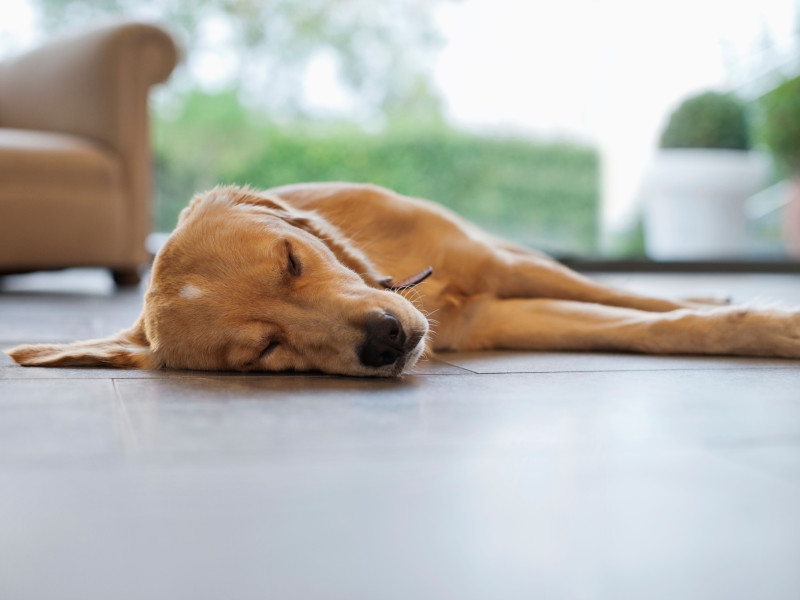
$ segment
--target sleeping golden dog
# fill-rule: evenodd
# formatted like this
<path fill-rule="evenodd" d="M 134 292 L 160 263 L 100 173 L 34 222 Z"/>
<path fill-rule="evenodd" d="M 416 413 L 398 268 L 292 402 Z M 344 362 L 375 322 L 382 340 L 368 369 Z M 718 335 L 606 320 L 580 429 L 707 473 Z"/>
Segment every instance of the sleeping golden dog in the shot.
<path fill-rule="evenodd" d="M 18 364 L 34 366 L 90 366 L 253 371 L 312 370 L 349 375 L 396 376 L 415 364 L 424 351 L 496 349 L 553 350 L 611 350 L 656 353 L 725 354 L 800 358 L 800 312 L 676 302 L 633 294 L 595 283 L 543 255 L 490 236 L 440 206 L 368 184 L 324 183 L 287 186 L 262 192 L 230 186 L 219 187 L 195 197 L 181 215 L 177 227 L 155 259 L 142 313 L 133 327 L 110 338 L 58 345 L 23 345 L 8 351 Z"/>

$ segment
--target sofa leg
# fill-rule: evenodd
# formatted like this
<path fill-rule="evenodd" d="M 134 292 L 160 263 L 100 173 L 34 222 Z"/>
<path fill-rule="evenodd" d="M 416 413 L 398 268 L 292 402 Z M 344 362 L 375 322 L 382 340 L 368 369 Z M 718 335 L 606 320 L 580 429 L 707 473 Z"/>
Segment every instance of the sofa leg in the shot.
<path fill-rule="evenodd" d="M 134 268 L 128 269 L 116 269 L 110 270 L 115 283 L 119 287 L 135 286 L 139 284 L 141 280 L 138 270 Z"/>

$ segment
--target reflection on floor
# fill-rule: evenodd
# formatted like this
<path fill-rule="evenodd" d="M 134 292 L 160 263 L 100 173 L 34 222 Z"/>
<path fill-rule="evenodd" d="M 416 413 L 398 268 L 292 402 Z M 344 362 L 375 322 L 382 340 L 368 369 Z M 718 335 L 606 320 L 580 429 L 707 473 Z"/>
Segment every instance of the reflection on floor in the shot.
<path fill-rule="evenodd" d="M 800 361 L 592 354 L 498 352 L 439 356 L 399 381 L 296 375 L 253 375 L 19 368 L 3 355 L 0 364 L 0 598 L 160 599 L 203 598 L 303 599 L 741 598 L 800 599 Z M 97 337 L 128 326 L 139 313 L 141 290 L 116 293 L 103 272 L 75 271 L 4 279 L 0 293 L 0 345 Z M 728 292 L 737 298 L 800 305 L 800 280 L 791 276 L 612 276 L 603 279 L 641 291 L 671 296 Z"/>

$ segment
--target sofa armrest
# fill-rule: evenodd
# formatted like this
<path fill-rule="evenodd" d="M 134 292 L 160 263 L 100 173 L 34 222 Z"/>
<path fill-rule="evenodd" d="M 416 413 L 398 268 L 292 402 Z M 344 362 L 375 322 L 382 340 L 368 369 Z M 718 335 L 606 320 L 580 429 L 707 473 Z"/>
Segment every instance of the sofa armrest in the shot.
<path fill-rule="evenodd" d="M 147 95 L 150 86 L 167 78 L 177 62 L 177 51 L 169 35 L 157 27 L 140 23 L 122 23 L 54 41 L 23 55 L 0 63 L 0 123 L 5 127 L 75 134 L 93 139 L 126 155 L 138 134 L 133 128 L 146 125 Z M 145 122 L 141 122 L 143 110 Z"/>

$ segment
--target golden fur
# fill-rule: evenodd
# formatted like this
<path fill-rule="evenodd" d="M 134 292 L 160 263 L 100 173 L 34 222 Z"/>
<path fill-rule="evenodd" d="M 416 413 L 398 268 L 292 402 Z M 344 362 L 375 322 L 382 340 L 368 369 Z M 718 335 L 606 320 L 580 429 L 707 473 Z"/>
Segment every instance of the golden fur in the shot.
<path fill-rule="evenodd" d="M 220 370 L 318 370 L 337 374 L 394 376 L 413 365 L 425 350 L 525 349 L 530 350 L 616 350 L 655 353 L 727 354 L 800 358 L 800 313 L 669 301 L 629 293 L 593 282 L 541 254 L 490 236 L 439 205 L 370 185 L 336 183 L 292 185 L 261 192 L 229 185 L 196 196 L 182 213 L 178 225 L 155 260 L 141 316 L 131 329 L 106 339 L 59 345 L 22 345 L 8 352 L 19 364 L 33 366 L 99 366 Z M 434 274 L 414 288 L 395 292 L 387 285 L 430 266 Z"/>

